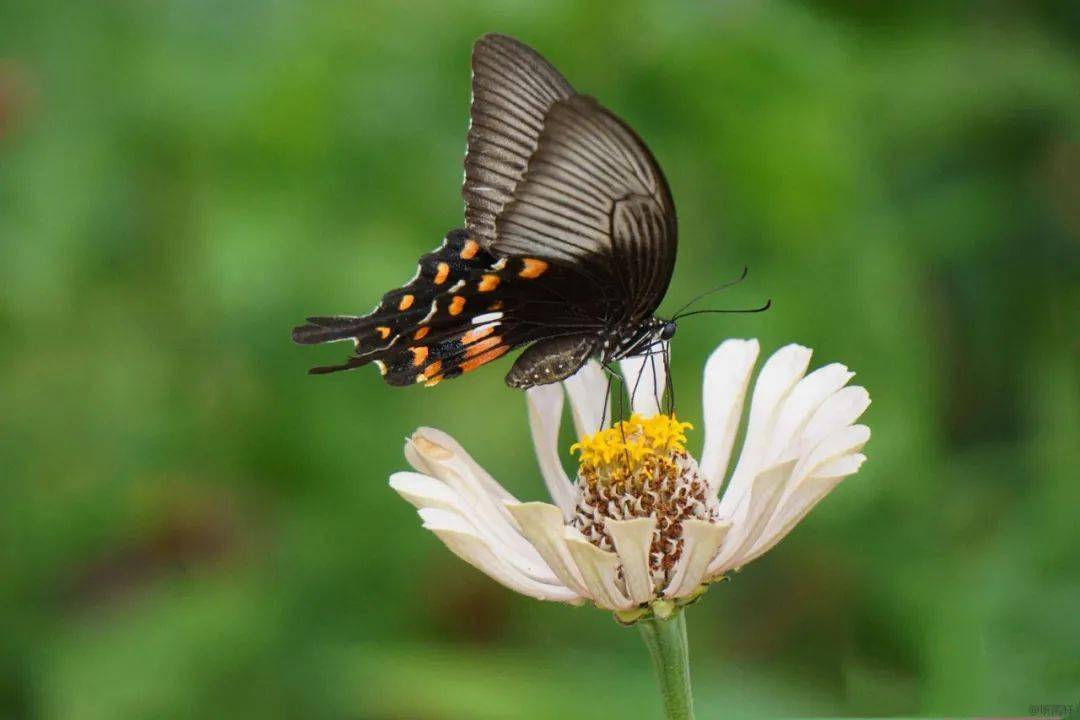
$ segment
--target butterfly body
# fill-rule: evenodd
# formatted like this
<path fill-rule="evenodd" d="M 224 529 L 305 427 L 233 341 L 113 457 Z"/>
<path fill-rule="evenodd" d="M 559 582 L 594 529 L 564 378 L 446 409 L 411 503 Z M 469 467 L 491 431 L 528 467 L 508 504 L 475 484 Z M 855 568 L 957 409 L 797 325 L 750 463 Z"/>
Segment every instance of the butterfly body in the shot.
<path fill-rule="evenodd" d="M 644 353 L 672 336 L 675 325 L 653 315 L 666 291 L 674 266 L 677 230 L 674 207 L 666 181 L 653 156 L 631 128 L 589 96 L 580 95 L 535 51 L 507 36 L 487 35 L 475 43 L 473 54 L 473 94 L 463 190 L 467 228 L 449 232 L 438 249 L 420 258 L 417 274 L 407 285 L 386 293 L 377 307 L 366 316 L 313 317 L 292 332 L 295 341 L 306 344 L 352 339 L 357 349 L 344 364 L 312 370 L 325 373 L 375 363 L 390 385 L 435 384 L 478 368 L 518 347 L 527 346 L 505 378 L 512 387 L 524 388 L 565 379 L 593 356 L 605 362 Z"/>

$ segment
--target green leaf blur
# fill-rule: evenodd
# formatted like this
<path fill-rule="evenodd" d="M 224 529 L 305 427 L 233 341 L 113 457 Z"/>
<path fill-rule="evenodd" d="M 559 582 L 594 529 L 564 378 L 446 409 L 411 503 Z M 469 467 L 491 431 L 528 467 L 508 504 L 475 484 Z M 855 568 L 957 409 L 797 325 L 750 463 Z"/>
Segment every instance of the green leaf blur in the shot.
<path fill-rule="evenodd" d="M 502 385 L 507 362 L 431 390 L 386 388 L 373 370 L 308 378 L 307 367 L 339 360 L 344 347 L 294 347 L 288 330 L 307 314 L 364 312 L 462 217 L 459 189 L 468 107 L 470 42 L 486 31 L 508 32 L 539 48 L 582 91 L 597 96 L 639 130 L 664 166 L 678 206 L 682 244 L 666 310 L 750 267 L 748 281 L 711 299 L 714 307 L 750 307 L 772 297 L 768 314 L 697 316 L 681 324 L 673 358 L 682 416 L 700 422 L 699 382 L 705 356 L 724 337 L 759 337 L 766 352 L 793 340 L 815 348 L 815 365 L 842 360 L 871 392 L 869 461 L 776 549 L 709 594 L 687 614 L 699 716 L 1026 714 L 1031 704 L 1080 702 L 1080 562 L 1076 559 L 1080 475 L 1080 13 L 1073 2 L 624 2 L 163 2 L 4 2 L 0 13 L 0 716 L 18 718 L 516 718 L 656 716 L 660 705 L 641 640 L 600 611 L 541 604 L 510 593 L 451 556 L 385 483 L 403 465 L 402 439 L 421 423 L 449 430 L 521 498 L 544 497 L 528 438 L 523 397 Z"/>

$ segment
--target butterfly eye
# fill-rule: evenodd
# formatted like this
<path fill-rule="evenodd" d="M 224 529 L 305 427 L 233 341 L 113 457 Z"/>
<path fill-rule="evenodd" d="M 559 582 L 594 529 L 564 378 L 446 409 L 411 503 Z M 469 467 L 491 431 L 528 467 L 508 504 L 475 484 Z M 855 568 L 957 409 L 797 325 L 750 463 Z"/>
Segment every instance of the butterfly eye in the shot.
<path fill-rule="evenodd" d="M 660 334 L 660 339 L 664 341 L 670 340 L 674 337 L 677 328 L 675 322 L 666 322 L 662 328 Z"/>

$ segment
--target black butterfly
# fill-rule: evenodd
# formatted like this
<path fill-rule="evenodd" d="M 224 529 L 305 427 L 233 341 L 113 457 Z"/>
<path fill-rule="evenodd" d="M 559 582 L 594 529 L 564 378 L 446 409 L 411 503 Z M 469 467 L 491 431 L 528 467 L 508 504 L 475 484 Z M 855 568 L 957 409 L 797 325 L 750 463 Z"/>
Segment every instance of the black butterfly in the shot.
<path fill-rule="evenodd" d="M 677 238 L 675 209 L 666 180 L 650 151 L 630 127 L 591 97 L 578 94 L 542 56 L 511 37 L 489 33 L 475 43 L 472 55 L 472 99 L 463 191 L 467 229 L 449 231 L 440 248 L 420 258 L 417 275 L 403 287 L 385 294 L 377 308 L 364 317 L 314 317 L 292 331 L 295 342 L 307 344 L 353 339 L 356 351 L 344 364 L 311 369 L 314 374 L 348 369 L 374 362 L 391 385 L 433 384 L 483 366 L 518 346 L 529 344 L 505 377 L 510 387 L 523 388 L 559 381 L 575 373 L 591 356 L 607 362 L 646 352 L 674 335 L 675 324 L 652 315 L 667 290 L 675 262 Z"/>

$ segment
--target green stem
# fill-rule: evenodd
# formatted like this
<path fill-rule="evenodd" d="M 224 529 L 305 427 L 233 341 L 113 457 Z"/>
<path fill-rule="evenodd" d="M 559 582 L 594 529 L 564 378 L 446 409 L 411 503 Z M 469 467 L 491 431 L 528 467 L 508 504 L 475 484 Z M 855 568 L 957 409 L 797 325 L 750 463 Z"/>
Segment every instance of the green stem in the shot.
<path fill-rule="evenodd" d="M 693 706 L 690 679 L 688 648 L 684 612 L 678 609 L 665 619 L 654 616 L 638 623 L 643 638 L 649 649 L 660 685 L 666 720 L 693 720 Z"/>

